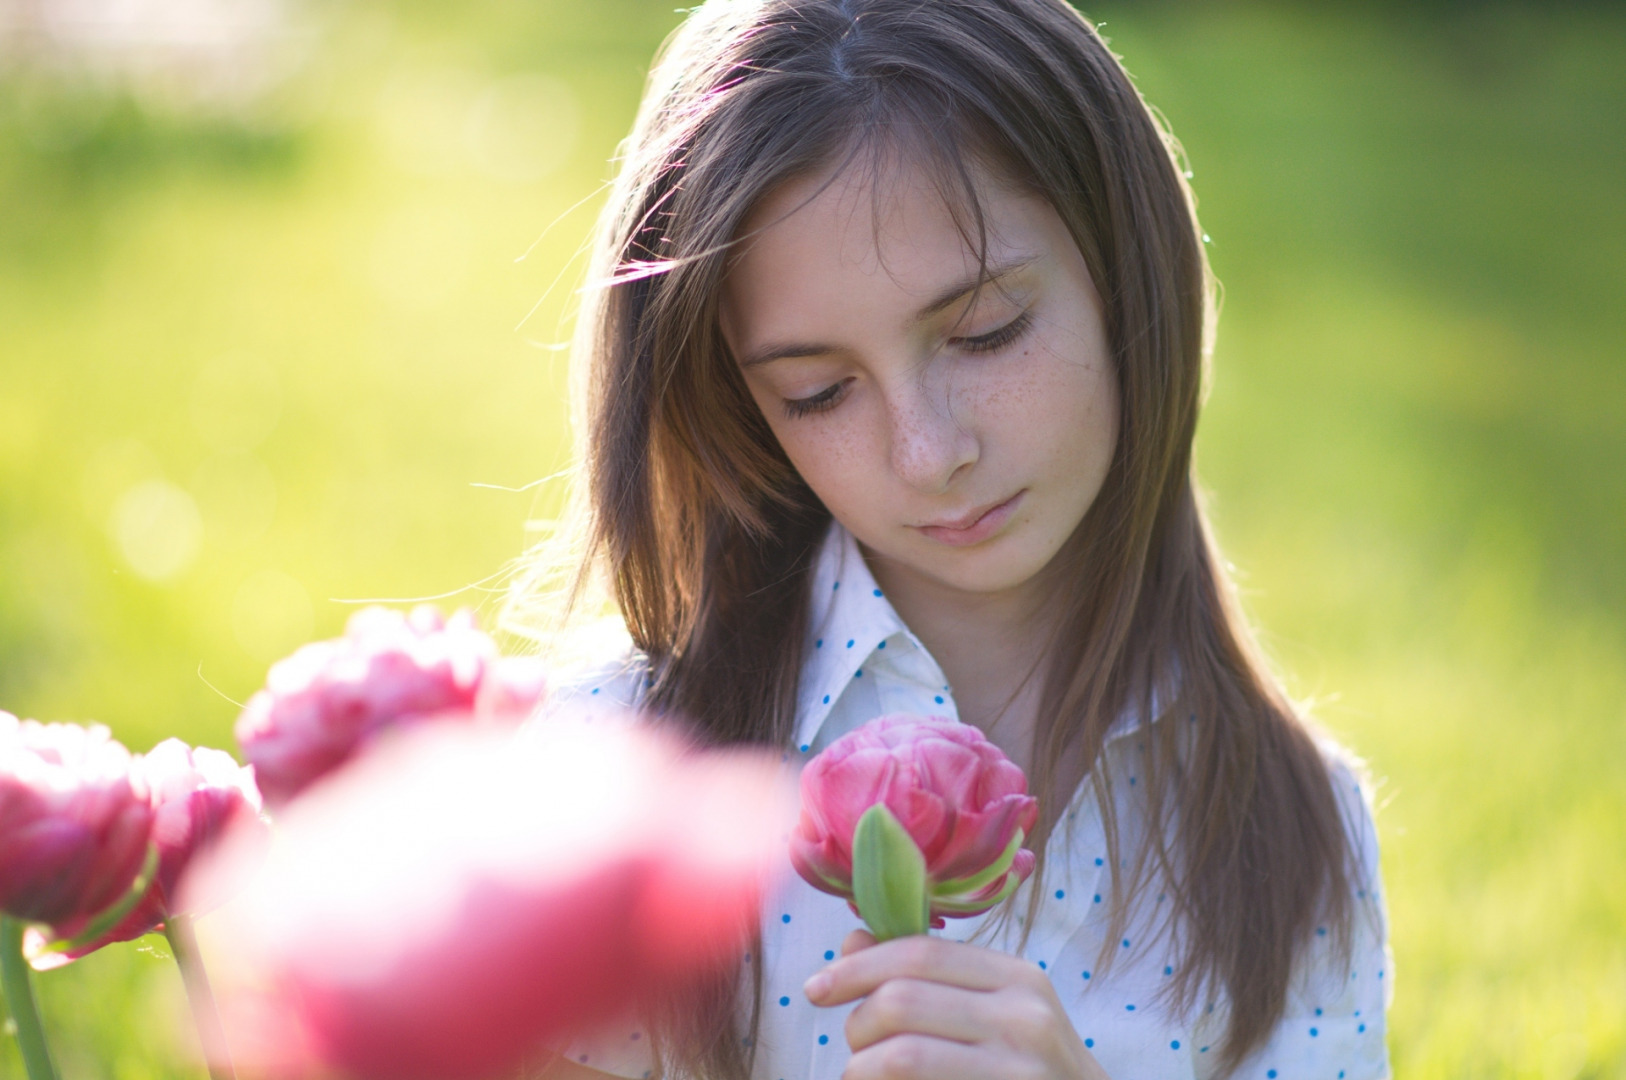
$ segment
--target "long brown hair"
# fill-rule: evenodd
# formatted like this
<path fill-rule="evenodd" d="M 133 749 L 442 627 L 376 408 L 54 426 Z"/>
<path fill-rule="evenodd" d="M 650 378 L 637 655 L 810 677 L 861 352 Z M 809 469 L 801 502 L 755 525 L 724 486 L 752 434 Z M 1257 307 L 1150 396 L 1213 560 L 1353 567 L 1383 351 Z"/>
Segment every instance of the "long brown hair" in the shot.
<path fill-rule="evenodd" d="M 1174 901 L 1169 925 L 1182 955 L 1172 1003 L 1184 1008 L 1222 995 L 1230 1007 L 1222 1058 L 1232 1066 L 1264 1039 L 1282 1014 L 1292 962 L 1322 924 L 1347 939 L 1352 858 L 1324 760 L 1305 724 L 1256 654 L 1206 525 L 1190 466 L 1213 312 L 1213 288 L 1178 150 L 1093 27 L 1061 0 L 711 0 L 670 39 L 655 70 L 600 228 L 576 346 L 582 393 L 582 572 L 602 571 L 635 643 L 650 659 L 652 707 L 688 719 L 711 742 L 789 744 L 808 608 L 808 571 L 830 516 L 795 472 L 758 411 L 718 330 L 717 297 L 750 210 L 787 180 L 904 144 L 936 166 L 976 245 L 984 240 L 968 161 L 977 160 L 1046 197 L 1066 223 L 1101 294 L 1120 396 L 1119 442 L 1102 491 L 1049 572 L 1065 583 L 1065 609 L 1045 669 L 1032 784 L 1044 807 L 1055 809 L 1064 752 L 1095 763 L 1111 721 L 1127 712 L 1178 714 L 1148 726 L 1143 804 L 1149 823 L 1113 898 L 1119 923 L 1155 875 Z M 730 980 L 665 1024 L 668 1069 L 735 1079 L 748 1074 L 761 1001 L 751 1001 L 747 1029 L 736 1030 L 737 986 Z M 1110 776 L 1097 765 L 1098 791 L 1115 862 L 1119 855 Z M 760 999 L 760 955 L 752 987 Z"/>

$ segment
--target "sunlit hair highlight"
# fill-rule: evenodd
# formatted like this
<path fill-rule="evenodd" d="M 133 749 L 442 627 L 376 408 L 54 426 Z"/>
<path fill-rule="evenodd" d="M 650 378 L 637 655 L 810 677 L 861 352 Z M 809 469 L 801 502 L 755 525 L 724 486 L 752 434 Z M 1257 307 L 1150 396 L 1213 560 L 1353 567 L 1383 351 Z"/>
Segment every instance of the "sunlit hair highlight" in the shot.
<path fill-rule="evenodd" d="M 1147 716 L 1143 837 L 1123 852 L 1109 769 L 1096 768 L 1097 792 L 1115 865 L 1113 917 L 1118 927 L 1153 879 L 1169 890 L 1169 932 L 1182 958 L 1166 1004 L 1187 1010 L 1223 995 L 1230 1009 L 1220 1060 L 1234 1066 L 1281 1017 L 1293 963 L 1321 924 L 1348 942 L 1351 855 L 1321 749 L 1256 652 L 1205 523 L 1190 462 L 1212 331 L 1213 287 L 1178 149 L 1092 26 L 1060 0 L 712 0 L 693 14 L 662 50 L 600 224 L 575 346 L 582 473 L 575 501 L 577 574 L 564 591 L 567 608 L 599 575 L 651 666 L 651 708 L 684 719 L 708 742 L 789 745 L 806 639 L 809 570 L 830 516 L 792 468 L 754 403 L 719 331 L 718 294 L 752 210 L 785 182 L 859 166 L 883 170 L 898 154 L 929 165 L 973 252 L 987 254 L 976 180 L 982 172 L 1044 196 L 1067 224 L 1100 293 L 1119 392 L 1119 441 L 1103 487 L 1082 524 L 1049 568 L 1060 601 L 1038 723 L 1032 785 L 1047 813 L 1033 842 L 1037 852 L 1071 792 L 1057 789 L 1066 756 L 1096 763 L 1111 723 L 1127 713 Z M 750 1001 L 731 982 L 656 1019 L 666 1073 L 741 1079 L 748 1074 L 760 1016 L 761 949 L 752 949 Z"/>

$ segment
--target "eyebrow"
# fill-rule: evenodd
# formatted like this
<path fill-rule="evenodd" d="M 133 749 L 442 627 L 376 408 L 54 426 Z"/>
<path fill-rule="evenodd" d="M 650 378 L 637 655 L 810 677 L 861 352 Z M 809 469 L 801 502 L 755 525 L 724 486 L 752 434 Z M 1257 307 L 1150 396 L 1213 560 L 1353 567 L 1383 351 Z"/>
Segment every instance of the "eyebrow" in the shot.
<path fill-rule="evenodd" d="M 1002 263 L 989 266 L 984 274 L 978 274 L 948 286 L 917 312 L 912 321 L 916 323 L 922 322 L 948 309 L 980 286 L 997 281 L 1027 267 L 1039 259 L 1039 255 L 1022 255 Z M 740 368 L 750 368 L 781 359 L 816 356 L 838 351 L 835 346 L 819 343 L 792 342 L 771 346 L 755 351 L 741 361 Z"/>

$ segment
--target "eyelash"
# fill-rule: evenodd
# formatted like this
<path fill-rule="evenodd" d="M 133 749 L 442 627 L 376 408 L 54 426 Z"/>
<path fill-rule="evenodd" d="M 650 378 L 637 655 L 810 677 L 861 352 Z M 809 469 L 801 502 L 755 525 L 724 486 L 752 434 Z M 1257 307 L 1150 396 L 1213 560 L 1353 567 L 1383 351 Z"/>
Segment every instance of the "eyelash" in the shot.
<path fill-rule="evenodd" d="M 789 399 L 784 402 L 784 412 L 789 419 L 797 419 L 829 410 L 838 402 L 847 380 L 843 380 L 810 397 L 799 399 Z"/>
<path fill-rule="evenodd" d="M 989 333 L 975 337 L 951 339 L 968 353 L 979 354 L 993 352 L 1012 344 L 1024 334 L 1032 323 L 1032 311 L 1025 311 L 1005 325 Z M 842 391 L 849 380 L 843 380 L 807 398 L 786 400 L 783 405 L 787 418 L 797 419 L 829 410 L 837 404 L 843 395 Z"/>
<path fill-rule="evenodd" d="M 975 337 L 955 339 L 965 351 L 976 354 L 996 351 L 1009 345 L 1022 336 L 1032 323 L 1032 310 L 1025 310 L 1004 326 L 989 333 Z"/>

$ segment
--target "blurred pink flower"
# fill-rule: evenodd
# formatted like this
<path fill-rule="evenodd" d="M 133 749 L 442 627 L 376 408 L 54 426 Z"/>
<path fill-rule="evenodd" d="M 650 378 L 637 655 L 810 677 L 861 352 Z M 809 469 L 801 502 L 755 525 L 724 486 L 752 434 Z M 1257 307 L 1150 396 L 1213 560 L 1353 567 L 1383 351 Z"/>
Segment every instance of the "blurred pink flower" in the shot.
<path fill-rule="evenodd" d="M 432 724 L 384 739 L 295 802 L 280 817 L 270 856 L 247 891 L 202 925 L 235 1056 L 251 1070 L 286 1077 L 335 1068 L 360 1080 L 454 1080 L 508 1074 L 539 1044 L 609 1020 L 658 998 L 679 1000 L 706 974 L 735 970 L 755 928 L 766 876 L 792 819 L 793 803 L 779 764 L 755 753 L 693 753 L 639 725 L 596 722 L 510 727 Z M 201 874 L 234 873 L 231 843 Z"/>
<path fill-rule="evenodd" d="M 253 695 L 236 725 L 236 735 L 268 804 L 279 806 L 349 758 L 361 744 L 382 728 L 445 714 L 458 716 L 503 714 L 522 719 L 540 700 L 546 684 L 535 660 L 499 659 L 494 641 L 476 627 L 473 614 L 465 609 L 444 620 L 434 607 L 420 606 L 409 614 L 373 606 L 353 614 L 341 638 L 307 644 L 271 667 L 265 688 Z"/>
<path fill-rule="evenodd" d="M 239 766 L 229 754 L 213 749 L 192 747 L 171 737 L 135 761 L 134 769 L 145 781 L 154 812 L 150 837 L 158 848 L 159 860 L 155 881 L 141 901 L 106 934 L 56 953 L 43 948 L 52 940 L 70 940 L 84 931 L 91 919 L 83 915 L 52 927 L 50 935 L 32 931 L 29 948 L 34 968 L 41 970 L 62 965 L 116 941 L 130 940 L 161 928 L 166 919 L 176 915 L 202 915 L 231 897 L 227 894 L 204 895 L 193 889 L 188 898 L 193 907 L 177 906 L 177 885 L 194 857 L 220 839 L 228 829 L 235 829 L 240 844 L 248 844 L 255 836 L 262 849 L 269 840 L 269 825 L 260 817 L 261 801 L 250 767 Z"/>
<path fill-rule="evenodd" d="M 881 717 L 838 739 L 805 766 L 801 776 L 802 813 L 791 838 L 790 857 L 799 874 L 818 890 L 853 900 L 853 837 L 860 817 L 875 804 L 884 804 L 918 846 L 925 858 L 933 926 L 942 926 L 942 918 L 980 914 L 1011 893 L 1033 871 L 1034 854 L 1019 845 L 1037 821 L 1037 800 L 1027 795 L 1025 774 L 976 728 L 946 718 L 899 715 Z"/>
<path fill-rule="evenodd" d="M 101 913 L 123 898 L 139 874 L 147 854 L 152 813 L 145 784 L 132 769 L 131 755 L 104 727 L 24 721 L 0 711 L 0 910 L 22 921 L 56 924 Z"/>

